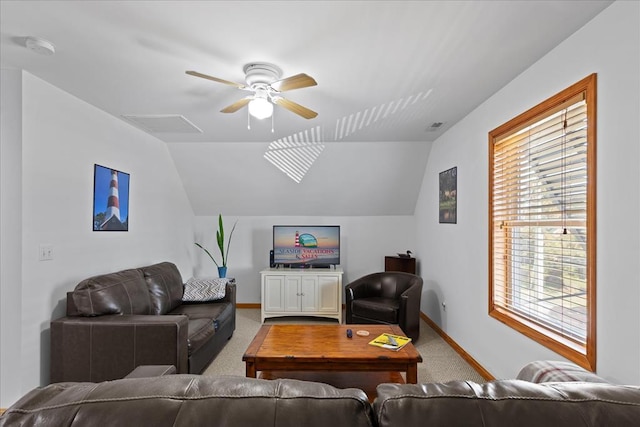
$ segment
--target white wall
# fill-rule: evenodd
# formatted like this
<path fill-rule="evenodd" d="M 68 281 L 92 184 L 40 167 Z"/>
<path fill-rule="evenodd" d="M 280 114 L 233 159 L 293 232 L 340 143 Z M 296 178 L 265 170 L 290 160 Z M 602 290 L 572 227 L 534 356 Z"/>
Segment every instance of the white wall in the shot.
<path fill-rule="evenodd" d="M 272 225 L 341 225 L 341 266 L 344 270 L 343 284 L 369 273 L 384 270 L 384 256 L 412 250 L 420 264 L 420 253 L 415 249 L 414 220 L 413 216 L 351 217 L 310 217 L 284 216 L 262 217 L 227 217 L 222 211 L 225 228 L 225 235 L 229 233 L 234 222 L 238 220 L 231 244 L 228 260 L 228 277 L 235 277 L 237 284 L 237 302 L 242 303 L 260 303 L 261 297 L 259 272 L 269 266 L 269 252 L 272 247 Z M 196 240 L 208 248 L 219 263 L 220 258 L 215 238 L 218 217 L 196 217 Z M 196 276 L 217 276 L 216 266 L 202 250 L 198 249 L 194 269 Z"/>
<path fill-rule="evenodd" d="M 21 109 L 22 73 L 17 70 L 2 69 L 0 87 L 0 168 L 0 347 L 0 407 L 6 407 L 5 402 L 15 401 L 19 396 L 19 391 L 13 384 L 19 384 L 20 372 L 14 365 L 20 358 L 21 336 L 20 328 L 16 327 L 20 318 L 21 284 L 21 257 L 22 191 Z"/>
<path fill-rule="evenodd" d="M 434 143 L 429 159 L 416 211 L 418 248 L 421 253 L 427 290 L 421 309 L 495 377 L 513 377 L 524 364 L 535 359 L 563 359 L 558 355 L 488 316 L 488 132 L 499 125 L 592 73 L 598 73 L 597 196 L 597 373 L 614 382 L 640 384 L 640 262 L 640 167 L 640 134 L 638 122 L 640 115 L 640 3 L 621 1 L 615 3 L 484 103 Z M 453 166 L 458 166 L 458 221 L 456 225 L 438 224 L 437 214 L 438 192 L 438 173 Z M 446 300 L 446 311 L 440 304 Z"/>
<path fill-rule="evenodd" d="M 10 324 L 2 322 L 2 345 L 6 346 L 5 335 L 19 329 L 21 337 L 20 349 L 2 359 L 2 369 L 12 369 L 19 374 L 19 379 L 11 384 L 11 390 L 19 395 L 39 385 L 49 383 L 49 321 L 64 315 L 65 292 L 72 290 L 79 281 L 89 276 L 168 260 L 174 262 L 185 277 L 192 274 L 194 215 L 165 144 L 154 138 L 29 74 L 24 73 L 22 83 L 22 240 L 12 242 L 21 251 L 22 283 L 2 280 L 3 293 L 21 296 L 22 300 L 3 302 L 3 315 L 5 304 L 16 304 L 20 311 Z M 93 232 L 91 227 L 93 194 L 93 169 L 95 163 L 130 173 L 130 219 L 128 232 Z M 54 260 L 38 261 L 39 244 L 52 244 L 54 249 Z M 14 393 L 3 394 L 0 406 L 7 407 L 13 402 Z M 19 100 L 12 99 L 15 111 L 20 111 Z M 2 204 L 3 216 L 11 208 Z M 3 90 L 3 110 L 6 95 Z"/>

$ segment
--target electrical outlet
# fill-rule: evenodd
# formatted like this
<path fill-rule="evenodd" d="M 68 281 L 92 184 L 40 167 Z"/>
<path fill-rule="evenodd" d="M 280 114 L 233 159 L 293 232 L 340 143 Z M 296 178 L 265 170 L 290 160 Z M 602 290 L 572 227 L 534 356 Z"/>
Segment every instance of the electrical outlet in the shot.
<path fill-rule="evenodd" d="M 53 260 L 53 245 L 47 244 L 41 244 L 39 247 L 39 259 L 40 261 Z"/>

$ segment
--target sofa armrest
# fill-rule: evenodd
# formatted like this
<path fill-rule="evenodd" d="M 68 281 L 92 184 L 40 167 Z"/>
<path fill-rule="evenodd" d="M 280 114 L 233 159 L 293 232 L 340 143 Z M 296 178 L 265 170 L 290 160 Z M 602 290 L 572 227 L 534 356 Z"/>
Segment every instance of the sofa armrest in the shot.
<path fill-rule="evenodd" d="M 521 369 L 516 378 L 520 380 L 523 380 L 535 383 L 556 382 L 580 382 L 609 383 L 605 379 L 598 376 L 594 373 L 587 370 L 571 362 L 559 361 L 540 360 L 528 363 Z"/>
<path fill-rule="evenodd" d="M 98 382 L 122 378 L 141 365 L 174 365 L 178 373 L 188 373 L 188 318 L 183 315 L 104 315 L 93 317 L 65 317 L 51 322 L 51 359 L 50 378 L 51 382 L 75 381 Z"/>
<path fill-rule="evenodd" d="M 225 297 L 221 300 L 224 301 L 229 302 L 233 304 L 233 305 L 235 309 L 236 303 L 236 286 L 235 282 L 228 282 L 226 283 L 225 292 Z"/>
<path fill-rule="evenodd" d="M 124 378 L 143 378 L 156 377 L 175 374 L 176 370 L 175 366 L 171 365 L 142 365 L 137 367 Z"/>

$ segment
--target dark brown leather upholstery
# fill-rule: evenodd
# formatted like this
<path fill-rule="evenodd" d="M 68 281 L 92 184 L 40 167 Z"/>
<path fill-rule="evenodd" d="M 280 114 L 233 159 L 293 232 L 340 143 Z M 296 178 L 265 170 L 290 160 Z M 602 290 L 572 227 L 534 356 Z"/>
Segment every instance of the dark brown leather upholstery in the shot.
<path fill-rule="evenodd" d="M 171 264 L 166 262 L 146 267 L 143 269 L 143 273 L 150 297 L 151 303 L 152 314 L 165 314 L 182 304 L 183 287 L 174 286 L 175 283 L 182 283 L 182 279 L 178 270 Z"/>
<path fill-rule="evenodd" d="M 125 378 L 141 378 L 154 377 L 166 375 L 171 375 L 176 374 L 176 370 L 175 366 L 171 365 L 144 365 L 136 367 L 132 372 L 128 374 Z"/>
<path fill-rule="evenodd" d="M 446 426 L 450 427 L 497 426 L 535 427 L 548 426 L 570 427 L 637 426 L 640 422 L 640 388 L 598 383 L 569 382 L 537 384 L 519 380 L 501 380 L 482 384 L 465 381 L 455 381 L 447 383 L 403 384 L 382 384 L 377 387 L 377 397 L 373 405 L 379 427 L 396 426 Z"/>
<path fill-rule="evenodd" d="M 211 377 L 192 375 L 171 375 L 153 378 L 124 379 L 100 383 L 60 383 L 33 390 L 8 409 L 0 419 L 0 426 L 34 425 L 53 426 L 152 426 L 156 427 L 205 426 L 236 427 L 259 426 L 288 427 L 373 427 L 375 424 L 371 407 L 364 392 L 357 389 L 338 389 L 325 384 L 292 380 L 264 380 L 240 377 Z"/>
<path fill-rule="evenodd" d="M 400 272 L 380 272 L 367 275 L 350 283 L 345 287 L 346 297 L 346 324 L 366 324 L 375 323 L 398 324 L 408 337 L 415 341 L 419 339 L 420 313 L 420 306 L 423 282 L 421 277 L 410 273 Z"/>
<path fill-rule="evenodd" d="M 189 372 L 188 333 L 189 320 L 186 316 L 154 315 L 105 315 L 93 317 L 65 317 L 51 322 L 51 359 L 50 378 L 51 382 L 75 381 L 87 381 L 96 382 L 121 378 L 140 365 L 174 365 L 179 372 Z"/>
<path fill-rule="evenodd" d="M 59 383 L 32 390 L 10 407 L 0 419 L 0 427 L 29 425 L 58 426 L 213 426 L 238 427 L 242 426 L 367 427 L 441 427 L 488 427 L 492 426 L 519 427 L 559 426 L 564 427 L 636 427 L 640 418 L 640 388 L 606 383 L 574 382 L 557 382 L 537 384 L 521 380 L 499 380 L 483 384 L 466 381 L 414 384 L 382 384 L 377 387 L 377 397 L 371 406 L 362 390 L 356 389 L 338 389 L 326 384 L 293 380 L 265 380 L 232 376 L 212 377 L 192 375 L 169 375 L 174 369 L 170 366 L 141 366 L 124 379 L 100 383 Z"/>
<path fill-rule="evenodd" d="M 73 299 L 79 313 L 85 316 L 96 316 L 108 314 L 152 314 L 149 293 L 142 271 L 138 269 L 130 269 L 104 275 L 92 277 L 79 282 L 73 293 Z"/>
<path fill-rule="evenodd" d="M 51 359 L 50 382 L 75 381 L 86 381 L 97 382 L 121 378 L 140 365 L 174 365 L 178 373 L 201 373 L 222 349 L 235 330 L 236 296 L 235 284 L 227 283 L 225 299 L 203 303 L 182 303 L 183 283 L 177 267 L 171 263 L 164 263 L 97 276 L 82 281 L 67 297 L 67 316 L 51 322 Z"/>

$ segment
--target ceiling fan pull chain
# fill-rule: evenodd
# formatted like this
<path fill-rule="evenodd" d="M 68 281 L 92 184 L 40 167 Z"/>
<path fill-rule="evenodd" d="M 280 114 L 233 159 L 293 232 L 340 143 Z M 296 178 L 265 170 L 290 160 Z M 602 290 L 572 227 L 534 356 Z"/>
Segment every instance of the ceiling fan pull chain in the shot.
<path fill-rule="evenodd" d="M 275 112 L 274 112 L 271 117 L 272 119 L 272 127 L 271 132 L 274 133 L 274 120 Z"/>
<path fill-rule="evenodd" d="M 250 130 L 251 129 L 250 124 L 250 118 L 251 116 L 248 110 L 247 110 L 248 126 L 248 130 Z"/>

